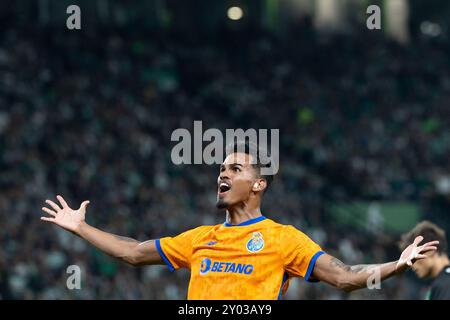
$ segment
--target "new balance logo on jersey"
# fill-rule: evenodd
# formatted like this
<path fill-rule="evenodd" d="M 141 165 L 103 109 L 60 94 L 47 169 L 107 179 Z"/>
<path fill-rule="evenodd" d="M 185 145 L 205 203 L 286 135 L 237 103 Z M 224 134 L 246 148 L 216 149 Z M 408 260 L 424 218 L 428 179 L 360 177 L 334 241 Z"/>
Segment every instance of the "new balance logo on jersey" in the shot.
<path fill-rule="evenodd" d="M 204 275 L 210 272 L 227 273 L 235 273 L 248 275 L 253 272 L 253 265 L 249 264 L 234 263 L 228 262 L 214 262 L 208 258 L 204 258 L 201 263 L 200 270 L 200 275 Z"/>

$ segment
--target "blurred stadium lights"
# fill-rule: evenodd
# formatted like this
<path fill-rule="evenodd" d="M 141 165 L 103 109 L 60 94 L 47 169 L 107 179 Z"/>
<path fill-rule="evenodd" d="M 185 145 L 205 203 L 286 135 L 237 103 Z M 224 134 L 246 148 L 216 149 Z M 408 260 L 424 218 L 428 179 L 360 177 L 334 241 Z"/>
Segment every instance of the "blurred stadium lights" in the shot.
<path fill-rule="evenodd" d="M 389 36 L 401 43 L 405 44 L 409 42 L 410 38 L 409 25 L 408 26 L 409 20 L 410 6 L 408 0 L 384 0 L 384 12 L 386 15 L 386 31 Z"/>
<path fill-rule="evenodd" d="M 323 0 L 314 0 L 313 17 L 316 28 L 323 31 L 340 31 L 346 29 L 351 15 L 355 10 L 355 2 L 347 1 Z M 381 28 L 386 31 L 386 34 L 401 43 L 406 43 L 410 40 L 409 27 L 409 13 L 410 9 L 409 0 L 385 0 L 379 3 L 382 9 L 385 23 Z"/>
<path fill-rule="evenodd" d="M 343 28 L 345 21 L 343 16 L 345 3 L 344 1 L 326 0 L 315 0 L 314 20 L 315 26 L 320 30 L 326 31 L 331 30 L 335 31 Z"/>
<path fill-rule="evenodd" d="M 208 0 L 193 0 L 189 3 L 180 2 L 175 0 L 139 0 L 134 2 L 132 6 L 126 6 L 121 2 L 110 0 L 78 0 L 77 4 L 83 9 L 83 23 L 92 27 L 99 24 L 111 26 L 121 26 L 125 23 L 138 23 L 142 27 L 152 29 L 170 29 L 193 34 L 207 33 L 211 34 L 220 29 L 224 20 L 235 21 L 245 18 L 247 27 L 260 28 L 281 34 L 302 19 L 311 19 L 318 30 L 333 32 L 355 30 L 355 22 L 362 31 L 367 17 L 366 9 L 369 4 L 378 4 L 382 11 L 382 31 L 388 36 L 402 43 L 408 43 L 410 38 L 419 35 L 434 37 L 446 36 L 450 12 L 450 1 L 446 0 L 344 0 L 261 0 L 244 2 L 240 0 L 229 0 L 221 2 L 212 2 Z M 35 2 L 17 2 L 16 7 L 0 3 L 0 16 L 9 16 L 20 10 L 20 22 L 25 24 L 31 19 L 37 18 L 41 25 L 58 26 L 66 20 L 65 8 L 71 4 L 70 0 L 51 1 L 47 0 L 39 0 Z M 55 15 L 56 11 L 64 14 Z"/>
<path fill-rule="evenodd" d="M 433 37 L 436 37 L 440 35 L 442 31 L 442 30 L 439 24 L 428 21 L 425 21 L 421 23 L 420 28 L 421 32 L 425 35 Z"/>
<path fill-rule="evenodd" d="M 450 195 L 450 176 L 443 174 L 441 175 L 443 176 L 438 177 L 436 183 L 436 189 L 438 193 L 445 195 Z"/>
<path fill-rule="evenodd" d="M 230 7 L 227 11 L 227 15 L 230 20 L 240 20 L 243 16 L 243 12 L 242 8 L 241 8 L 237 6 L 232 6 L 234 7 Z"/>

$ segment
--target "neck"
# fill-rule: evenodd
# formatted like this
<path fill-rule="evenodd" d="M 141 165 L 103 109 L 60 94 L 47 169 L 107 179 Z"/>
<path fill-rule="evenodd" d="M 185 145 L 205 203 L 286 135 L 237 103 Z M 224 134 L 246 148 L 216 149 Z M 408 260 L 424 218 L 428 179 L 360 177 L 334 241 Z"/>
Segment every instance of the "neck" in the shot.
<path fill-rule="evenodd" d="M 236 206 L 227 209 L 226 218 L 227 222 L 233 225 L 237 225 L 252 219 L 262 216 L 262 214 L 259 206 L 252 206 L 247 203 L 243 203 Z"/>
<path fill-rule="evenodd" d="M 432 274 L 432 278 L 436 278 L 442 271 L 446 266 L 450 265 L 450 261 L 447 255 L 440 255 L 436 260 L 435 266 L 433 269 Z"/>

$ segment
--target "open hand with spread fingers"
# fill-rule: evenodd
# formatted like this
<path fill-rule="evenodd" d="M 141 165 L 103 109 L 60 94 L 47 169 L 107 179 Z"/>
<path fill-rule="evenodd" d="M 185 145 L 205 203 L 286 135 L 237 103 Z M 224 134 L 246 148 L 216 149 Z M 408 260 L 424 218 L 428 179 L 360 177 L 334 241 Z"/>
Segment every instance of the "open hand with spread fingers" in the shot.
<path fill-rule="evenodd" d="M 439 241 L 431 241 L 419 246 L 420 242 L 422 242 L 424 238 L 421 235 L 415 238 L 414 242 L 407 247 L 405 249 L 402 253 L 397 263 L 396 268 L 397 271 L 403 271 L 410 267 L 418 260 L 422 259 L 427 258 L 426 252 L 433 251 L 437 250 L 437 246 L 439 243 Z"/>
<path fill-rule="evenodd" d="M 45 201 L 51 208 L 46 207 L 42 207 L 42 210 L 50 215 L 52 217 L 41 217 L 41 220 L 51 222 L 67 230 L 77 234 L 81 224 L 85 221 L 86 208 L 90 201 L 84 201 L 77 210 L 71 209 L 66 202 L 62 196 L 58 195 L 57 198 L 59 201 L 60 205 L 50 200 Z"/>

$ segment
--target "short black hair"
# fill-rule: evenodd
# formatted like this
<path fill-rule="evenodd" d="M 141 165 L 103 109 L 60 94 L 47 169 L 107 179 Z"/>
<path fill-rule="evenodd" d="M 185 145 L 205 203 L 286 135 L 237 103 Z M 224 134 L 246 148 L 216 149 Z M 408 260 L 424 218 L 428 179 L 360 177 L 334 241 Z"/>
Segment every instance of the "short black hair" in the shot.
<path fill-rule="evenodd" d="M 256 162 L 251 164 L 257 171 L 259 176 L 265 180 L 266 180 L 267 185 L 265 190 L 267 190 L 272 182 L 275 174 L 262 174 L 261 171 L 262 168 L 271 168 L 272 162 L 270 153 L 267 149 L 260 146 L 252 142 L 247 139 L 238 141 L 235 139 L 233 143 L 230 144 L 226 147 L 225 154 L 227 156 L 232 153 L 242 152 L 251 155 Z"/>
<path fill-rule="evenodd" d="M 399 246 L 401 250 L 404 250 L 408 245 L 412 243 L 417 236 L 423 236 L 424 240 L 420 243 L 423 244 L 431 241 L 438 240 L 439 244 L 437 247 L 437 252 L 442 255 L 443 254 L 448 255 L 448 248 L 446 236 L 445 231 L 432 222 L 426 220 L 419 223 L 410 231 L 402 236 Z"/>

